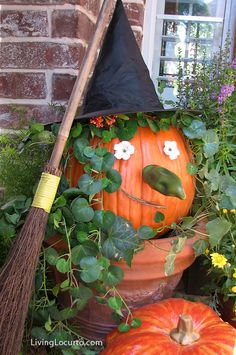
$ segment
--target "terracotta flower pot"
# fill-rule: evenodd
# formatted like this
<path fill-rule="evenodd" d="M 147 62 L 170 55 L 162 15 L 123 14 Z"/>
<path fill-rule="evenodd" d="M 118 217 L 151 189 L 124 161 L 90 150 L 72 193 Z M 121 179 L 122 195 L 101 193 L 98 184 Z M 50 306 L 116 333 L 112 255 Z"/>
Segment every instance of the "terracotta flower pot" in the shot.
<path fill-rule="evenodd" d="M 233 300 L 229 298 L 227 301 L 223 301 L 223 297 L 224 296 L 220 297 L 220 302 L 219 306 L 220 316 L 223 320 L 227 322 L 231 325 L 236 329 L 236 313 L 234 310 L 234 302 Z"/>
<path fill-rule="evenodd" d="M 124 272 L 124 278 L 117 288 L 119 292 L 131 310 L 145 305 L 154 303 L 163 299 L 171 297 L 174 290 L 181 278 L 183 271 L 191 265 L 195 259 L 194 251 L 192 247 L 193 243 L 198 239 L 203 238 L 201 234 L 196 233 L 195 237 L 188 240 L 183 250 L 176 257 L 173 273 L 169 276 L 165 275 L 164 265 L 168 254 L 176 237 L 172 237 L 147 241 L 145 243 L 144 250 L 136 254 L 133 259 L 131 269 L 123 262 L 118 262 L 114 263 L 122 268 Z M 108 332 L 118 325 L 112 320 L 111 311 L 106 305 L 99 304 L 95 298 L 88 302 L 87 306 L 81 311 L 77 315 L 74 320 L 79 326 L 81 335 L 90 339 L 103 340 Z M 60 297 L 60 303 L 65 307 L 70 306 L 70 298 L 63 292 Z M 57 282 L 63 282 L 63 275 L 55 271 Z M 205 232 L 205 223 L 198 226 L 198 231 Z"/>

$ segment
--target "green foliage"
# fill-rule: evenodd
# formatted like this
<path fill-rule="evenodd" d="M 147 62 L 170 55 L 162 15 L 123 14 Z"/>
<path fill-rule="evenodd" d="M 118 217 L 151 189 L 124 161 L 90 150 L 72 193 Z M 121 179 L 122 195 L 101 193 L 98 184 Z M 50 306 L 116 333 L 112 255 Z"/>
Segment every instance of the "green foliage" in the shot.
<path fill-rule="evenodd" d="M 33 194 L 32 188 L 37 183 L 45 163 L 48 161 L 54 140 L 54 136 L 50 131 L 45 131 L 43 125 L 35 122 L 31 122 L 29 129 L 18 131 L 11 133 L 0 135 L 0 186 L 5 188 L 4 195 L 6 199 L 22 194 L 29 197 Z"/>
<path fill-rule="evenodd" d="M 236 302 L 236 254 L 236 176 L 235 172 L 236 166 L 236 127 L 235 123 L 236 111 L 236 78 L 235 74 L 236 66 L 236 58 L 232 62 L 229 55 L 229 37 L 224 49 L 214 56 L 213 60 L 209 63 L 196 64 L 192 76 L 185 77 L 179 75 L 177 86 L 179 90 L 177 106 L 181 109 L 177 115 L 177 123 L 188 139 L 194 156 L 194 162 L 188 165 L 188 172 L 196 177 L 196 184 L 197 190 L 192 210 L 196 213 L 199 219 L 208 218 L 206 229 L 209 240 L 198 240 L 194 245 L 196 255 L 205 254 L 205 265 L 209 270 L 211 281 L 207 288 L 214 294 L 220 293 Z M 189 230 L 193 229 L 194 225 L 187 228 Z M 186 231 L 185 225 L 182 231 Z M 215 262 L 214 256 L 218 258 Z"/>

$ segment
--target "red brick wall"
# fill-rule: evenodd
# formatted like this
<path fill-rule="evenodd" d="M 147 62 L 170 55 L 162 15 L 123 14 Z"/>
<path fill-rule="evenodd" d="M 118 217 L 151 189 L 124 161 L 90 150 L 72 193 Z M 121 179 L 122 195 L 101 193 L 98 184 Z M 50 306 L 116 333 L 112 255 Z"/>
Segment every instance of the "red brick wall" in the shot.
<path fill-rule="evenodd" d="M 18 127 L 26 122 L 19 120 L 19 115 L 12 108 L 27 107 L 27 117 L 36 119 L 43 122 L 52 121 L 57 114 L 49 105 L 49 103 L 58 103 L 65 104 L 68 99 L 76 76 L 84 56 L 87 44 L 92 36 L 97 16 L 102 0 L 0 0 L 1 9 L 0 20 L 0 35 L 1 39 L 0 50 L 0 128 Z M 144 9 L 145 0 L 123 0 L 127 14 L 139 44 L 141 44 Z"/>

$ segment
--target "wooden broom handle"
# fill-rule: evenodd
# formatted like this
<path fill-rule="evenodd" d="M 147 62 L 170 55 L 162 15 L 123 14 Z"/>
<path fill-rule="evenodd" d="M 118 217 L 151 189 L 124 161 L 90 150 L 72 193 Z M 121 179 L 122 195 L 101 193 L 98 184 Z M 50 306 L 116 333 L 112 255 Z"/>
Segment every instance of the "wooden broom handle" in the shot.
<path fill-rule="evenodd" d="M 68 104 L 66 111 L 63 118 L 57 138 L 54 147 L 49 163 L 49 165 L 58 169 L 63 153 L 71 128 L 78 107 L 81 103 L 84 98 L 84 94 L 87 84 L 89 80 L 89 76 L 94 70 L 97 58 L 97 52 L 104 37 L 108 26 L 113 15 L 116 3 L 116 0 L 104 0 L 102 7 L 99 14 L 94 35 L 92 40 L 88 47 L 86 54 L 82 63 L 80 71 L 73 88 Z"/>

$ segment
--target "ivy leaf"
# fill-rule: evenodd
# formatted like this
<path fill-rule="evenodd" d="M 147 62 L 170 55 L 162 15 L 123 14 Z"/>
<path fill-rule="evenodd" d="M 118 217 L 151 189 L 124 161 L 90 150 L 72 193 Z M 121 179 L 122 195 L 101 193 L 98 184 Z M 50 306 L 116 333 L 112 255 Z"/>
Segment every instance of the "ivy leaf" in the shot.
<path fill-rule="evenodd" d="M 114 223 L 116 218 L 115 214 L 111 211 L 97 210 L 94 215 L 93 222 L 97 227 L 102 229 L 105 230 L 109 229 L 113 224 Z"/>
<path fill-rule="evenodd" d="M 97 156 L 102 157 L 108 152 L 107 148 L 103 147 L 99 147 L 95 149 L 95 151 Z"/>
<path fill-rule="evenodd" d="M 201 139 L 206 131 L 206 127 L 204 122 L 197 120 L 192 120 L 192 121 L 189 127 L 183 129 L 184 134 L 189 138 L 192 139 L 200 138 Z"/>
<path fill-rule="evenodd" d="M 94 180 L 91 176 L 87 174 L 83 174 L 79 179 L 78 184 L 79 187 L 82 192 L 87 195 L 93 195 L 101 191 L 102 187 L 102 185 L 101 180 Z"/>
<path fill-rule="evenodd" d="M 59 312 L 59 317 L 61 321 L 62 321 L 72 318 L 77 315 L 77 310 L 70 307 L 66 308 L 65 308 Z"/>
<path fill-rule="evenodd" d="M 55 330 L 49 334 L 49 341 L 53 341 L 53 342 L 57 341 L 57 343 L 62 342 L 68 341 L 72 341 L 72 338 L 68 331 L 61 329 L 59 330 Z M 75 313 L 74 316 L 76 315 Z M 57 319 L 60 320 L 62 319 Z M 75 311 L 74 309 L 73 311 Z M 62 315 L 63 317 L 63 314 Z"/>
<path fill-rule="evenodd" d="M 20 215 L 19 213 L 15 213 L 11 214 L 5 213 L 5 215 L 6 221 L 7 221 L 12 224 L 16 225 L 19 221 L 21 216 Z"/>
<path fill-rule="evenodd" d="M 71 137 L 75 138 L 79 137 L 82 131 L 82 127 L 81 123 L 77 123 L 76 125 L 72 127 L 70 134 Z"/>
<path fill-rule="evenodd" d="M 219 244 L 222 239 L 230 229 L 231 227 L 231 223 L 225 219 L 219 217 L 207 223 L 206 226 L 207 233 L 209 234 L 209 239 L 210 247 L 213 248 L 218 244 Z"/>
<path fill-rule="evenodd" d="M 130 325 L 125 323 L 121 323 L 118 327 L 118 331 L 122 333 L 128 332 L 131 328 Z"/>
<path fill-rule="evenodd" d="M 136 249 L 139 243 L 136 232 L 130 223 L 125 219 L 121 217 L 117 216 L 115 221 L 111 228 L 107 232 L 107 237 L 102 245 L 102 249 L 103 255 L 110 259 L 116 259 L 124 256 L 126 251 Z"/>
<path fill-rule="evenodd" d="M 121 176 L 117 170 L 113 169 L 111 169 L 111 170 L 107 172 L 106 176 L 109 181 L 109 183 L 106 188 L 105 186 L 105 191 L 109 192 L 110 193 L 117 191 L 121 185 L 122 181 L 122 180 Z"/>
<path fill-rule="evenodd" d="M 72 254 L 71 259 L 72 257 L 72 263 L 76 265 L 80 264 L 80 262 L 84 257 L 89 256 L 93 256 L 95 257 L 98 253 L 98 248 L 95 242 L 88 240 L 81 245 L 77 245 L 74 247 L 73 247 L 71 252 Z"/>
<path fill-rule="evenodd" d="M 115 286 L 121 282 L 124 276 L 124 272 L 123 271 L 120 267 L 112 265 L 110 266 L 109 266 L 108 270 L 104 273 L 103 277 L 103 281 L 109 286 Z"/>
<path fill-rule="evenodd" d="M 74 155 L 79 162 L 83 164 L 90 160 L 89 159 L 89 158 L 84 155 L 84 150 L 88 145 L 89 147 L 89 141 L 86 139 L 82 137 L 81 138 L 77 138 L 74 143 L 73 148 Z"/>
<path fill-rule="evenodd" d="M 66 204 L 66 198 L 62 195 L 58 197 L 54 202 L 53 207 L 57 208 L 62 207 L 64 207 Z"/>
<path fill-rule="evenodd" d="M 187 239 L 187 237 L 178 237 L 174 242 L 173 247 L 172 245 L 172 250 L 177 254 L 181 252 L 183 249 L 186 243 Z"/>
<path fill-rule="evenodd" d="M 174 265 L 176 257 L 177 254 L 171 250 L 168 254 L 166 258 L 165 267 L 164 265 L 165 274 L 166 276 L 170 276 L 173 273 L 174 269 Z"/>
<path fill-rule="evenodd" d="M 115 159 L 113 154 L 109 152 L 102 156 L 94 155 L 91 160 L 91 162 L 90 162 L 93 169 L 99 172 L 105 171 L 106 172 L 110 170 L 114 164 Z"/>
<path fill-rule="evenodd" d="M 153 120 L 149 119 L 147 119 L 147 122 L 150 128 L 154 133 L 155 131 L 155 133 L 160 131 L 160 127 L 159 127 L 158 123 Z"/>
<path fill-rule="evenodd" d="M 63 193 L 63 196 L 67 199 L 74 198 L 78 196 L 79 194 L 79 189 L 75 187 L 70 188 L 66 189 Z"/>
<path fill-rule="evenodd" d="M 63 289 L 65 289 L 69 287 L 70 285 L 70 279 L 68 279 L 64 280 L 60 285 L 60 288 Z"/>
<path fill-rule="evenodd" d="M 204 133 L 203 138 L 204 144 L 203 148 L 204 154 L 206 158 L 210 158 L 212 157 L 218 152 L 219 148 L 219 138 L 217 134 L 214 130 L 208 130 Z"/>
<path fill-rule="evenodd" d="M 56 267 L 59 272 L 64 274 L 65 273 L 69 272 L 70 268 L 70 261 L 63 258 L 60 258 L 56 263 Z"/>
<path fill-rule="evenodd" d="M 132 120 L 128 120 L 130 121 L 125 121 L 125 123 L 123 127 L 119 127 L 117 134 L 118 138 L 122 141 L 128 141 L 133 138 L 137 130 L 138 125 L 136 121 Z"/>
<path fill-rule="evenodd" d="M 95 281 L 98 280 L 99 277 L 101 273 L 101 270 L 100 265 L 98 261 L 95 257 L 91 256 L 86 256 L 88 257 L 84 257 L 80 262 L 80 266 L 82 270 L 80 273 L 80 276 L 83 281 L 87 283 L 90 283 Z"/>
<path fill-rule="evenodd" d="M 144 225 L 140 227 L 139 226 L 137 233 L 138 231 L 138 237 L 143 240 L 151 239 L 151 238 L 155 237 L 156 233 L 157 232 L 150 227 L 145 225 Z"/>
<path fill-rule="evenodd" d="M 59 256 L 57 252 L 54 248 L 50 247 L 46 249 L 44 253 L 45 253 L 45 258 L 47 262 L 51 265 L 56 265 L 56 264 L 58 260 Z"/>
<path fill-rule="evenodd" d="M 16 231 L 13 225 L 7 223 L 4 218 L 1 218 L 0 221 L 0 235 L 1 237 L 10 238 L 14 237 L 16 233 Z"/>
<path fill-rule="evenodd" d="M 141 326 L 142 322 L 140 318 L 133 318 L 131 322 L 131 327 L 134 328 L 139 328 Z"/>
<path fill-rule="evenodd" d="M 90 206 L 89 208 L 88 202 L 86 199 L 82 198 L 77 198 L 72 202 L 71 206 L 71 210 L 74 217 L 77 222 L 88 222 L 92 220 L 94 216 L 94 211 Z"/>
<path fill-rule="evenodd" d="M 198 170 L 198 168 L 195 164 L 194 166 L 190 161 L 187 165 L 187 170 L 188 174 L 192 176 L 197 174 Z"/>
<path fill-rule="evenodd" d="M 102 139 L 104 143 L 107 143 L 111 141 L 113 137 L 113 135 L 111 131 L 105 130 L 102 132 Z"/>
<path fill-rule="evenodd" d="M 72 288 L 70 291 L 71 294 L 74 298 L 87 301 L 93 297 L 93 293 L 91 289 L 87 287 L 74 287 L 76 288 Z"/>
<path fill-rule="evenodd" d="M 48 339 L 48 335 L 44 328 L 40 327 L 33 327 L 31 331 L 31 333 L 32 337 L 40 340 L 46 340 Z"/>
<path fill-rule="evenodd" d="M 194 241 L 193 248 L 195 252 L 195 255 L 196 257 L 204 253 L 207 248 L 209 244 L 206 240 L 202 239 L 200 239 L 195 242 Z"/>
<path fill-rule="evenodd" d="M 121 309 L 122 303 L 121 299 L 118 297 L 111 297 L 109 298 L 108 299 L 108 306 L 112 309 L 116 311 Z"/>
<path fill-rule="evenodd" d="M 84 148 L 83 153 L 86 157 L 91 158 L 94 156 L 95 152 L 96 151 L 92 148 L 94 147 L 88 146 Z"/>

